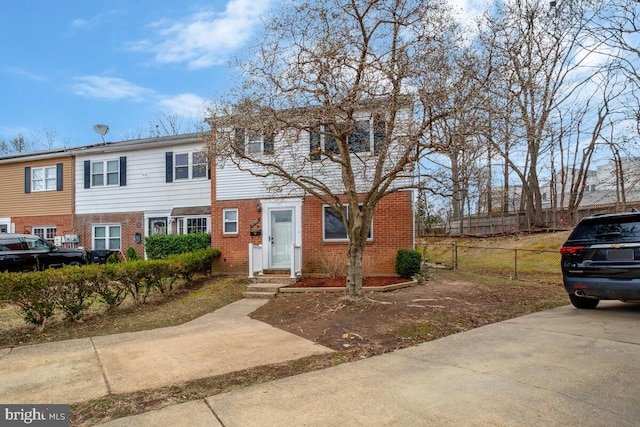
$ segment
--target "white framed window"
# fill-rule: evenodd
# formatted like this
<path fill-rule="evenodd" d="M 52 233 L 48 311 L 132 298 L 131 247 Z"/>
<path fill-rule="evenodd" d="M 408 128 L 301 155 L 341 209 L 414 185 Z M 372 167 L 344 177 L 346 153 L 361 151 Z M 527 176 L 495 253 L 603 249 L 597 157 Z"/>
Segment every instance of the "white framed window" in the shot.
<path fill-rule="evenodd" d="M 373 153 L 378 153 L 386 138 L 386 122 L 380 113 L 373 117 L 355 121 L 353 130 L 347 135 L 347 141 L 350 152 L 359 153 L 371 153 L 373 148 Z M 335 155 L 339 154 L 338 144 L 335 138 L 331 134 L 331 129 L 327 126 L 318 126 L 316 131 L 310 133 L 310 144 L 309 149 L 311 160 L 321 160 L 320 151 Z"/>
<path fill-rule="evenodd" d="M 109 250 L 121 250 L 121 225 L 108 224 L 106 225 L 93 225 L 92 238 L 93 242 L 92 246 L 94 250 L 106 249 Z"/>
<path fill-rule="evenodd" d="M 327 205 L 323 207 L 323 240 L 328 241 L 347 241 L 348 239 L 345 227 L 341 217 L 331 206 Z M 371 241 L 373 232 L 373 223 L 371 223 L 367 239 Z M 343 208 L 349 217 L 349 206 L 343 206 Z"/>
<path fill-rule="evenodd" d="M 208 162 L 206 153 L 199 151 L 201 152 L 183 153 L 178 153 L 174 154 L 174 180 L 184 180 L 202 178 L 207 178 L 208 172 Z"/>
<path fill-rule="evenodd" d="M 37 236 L 46 241 L 52 245 L 54 245 L 55 237 L 58 229 L 54 226 L 33 226 L 32 229 L 32 234 Z"/>
<path fill-rule="evenodd" d="M 238 234 L 238 209 L 223 209 L 223 234 Z"/>
<path fill-rule="evenodd" d="M 91 187 L 106 186 L 115 186 L 120 185 L 120 160 L 108 160 L 106 161 L 91 162 Z"/>
<path fill-rule="evenodd" d="M 32 180 L 31 189 L 33 191 L 49 191 L 57 189 L 57 167 L 53 166 L 47 167 L 31 168 L 31 176 Z"/>
<path fill-rule="evenodd" d="M 184 217 L 177 219 L 177 234 L 205 233 L 207 233 L 210 231 L 209 222 L 209 217 Z"/>
<path fill-rule="evenodd" d="M 275 134 L 271 133 L 266 133 L 240 128 L 236 128 L 234 131 L 234 143 L 235 147 L 238 151 L 248 155 L 253 154 L 274 154 L 274 146 Z"/>

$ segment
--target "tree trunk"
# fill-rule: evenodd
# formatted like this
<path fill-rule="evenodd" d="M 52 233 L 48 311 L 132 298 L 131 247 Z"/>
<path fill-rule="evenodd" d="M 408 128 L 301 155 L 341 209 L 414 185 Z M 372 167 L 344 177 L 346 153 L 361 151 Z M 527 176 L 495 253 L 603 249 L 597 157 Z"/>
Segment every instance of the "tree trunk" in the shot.
<path fill-rule="evenodd" d="M 352 239 L 349 243 L 347 254 L 346 281 L 346 296 L 353 299 L 357 299 L 363 296 L 362 284 L 363 280 L 363 275 L 362 271 L 364 247 L 365 240 L 360 239 Z"/>

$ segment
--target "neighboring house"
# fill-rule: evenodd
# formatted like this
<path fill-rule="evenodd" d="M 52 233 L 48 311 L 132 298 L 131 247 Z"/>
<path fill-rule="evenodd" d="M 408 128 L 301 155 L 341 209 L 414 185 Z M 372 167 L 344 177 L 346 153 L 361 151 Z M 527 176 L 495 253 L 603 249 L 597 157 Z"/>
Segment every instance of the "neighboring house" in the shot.
<path fill-rule="evenodd" d="M 75 194 L 76 226 L 86 249 L 91 250 L 119 250 L 124 252 L 132 246 L 140 255 L 144 253 L 144 238 L 157 233 L 182 234 L 194 232 L 207 232 L 211 231 L 210 172 L 207 152 L 203 151 L 204 143 L 198 133 L 173 136 L 134 140 L 80 148 L 76 150 L 75 177 Z"/>
<path fill-rule="evenodd" d="M 0 188 L 0 232 L 33 233 L 52 243 L 56 242 L 63 243 L 62 237 L 66 236 L 64 242 L 75 245 L 77 232 L 74 221 L 74 161 L 72 152 L 63 148 L 54 150 L 40 151 L 0 156 L 0 180 L 3 184 Z"/>
<path fill-rule="evenodd" d="M 249 272 L 249 276 L 271 270 L 284 270 L 292 275 L 323 273 L 345 266 L 348 241 L 342 221 L 335 212 L 317 198 L 303 192 L 300 188 L 286 186 L 277 192 L 269 191 L 274 179 L 257 177 L 227 161 L 218 159 L 213 172 L 212 189 L 212 246 L 221 250 L 220 264 L 224 272 Z M 369 239 L 364 254 L 363 270 L 365 275 L 393 274 L 397 250 L 414 248 L 414 223 L 413 192 L 408 190 L 393 193 L 383 198 L 376 207 Z M 235 132 L 236 146 L 242 146 L 246 153 L 257 156 L 263 156 L 265 161 L 287 150 L 295 150 L 297 154 L 288 153 L 289 159 L 298 159 L 297 164 L 306 163 L 307 167 L 315 171 L 313 176 L 322 180 L 339 193 L 343 192 L 340 170 L 315 154 L 320 146 L 324 151 L 335 149 L 331 141 L 317 133 L 297 133 L 293 136 L 273 135 L 260 136 L 242 129 L 225 130 L 229 133 Z M 365 112 L 354 131 L 354 155 L 376 157 L 379 132 L 384 132 L 384 124 Z M 358 172 L 364 184 L 367 179 L 367 167 Z"/>

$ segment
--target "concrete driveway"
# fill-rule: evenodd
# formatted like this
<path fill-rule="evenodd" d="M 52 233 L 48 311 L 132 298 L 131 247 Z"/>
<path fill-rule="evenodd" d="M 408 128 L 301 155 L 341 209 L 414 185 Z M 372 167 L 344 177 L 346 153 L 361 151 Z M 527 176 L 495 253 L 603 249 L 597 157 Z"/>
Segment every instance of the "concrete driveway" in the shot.
<path fill-rule="evenodd" d="M 483 327 L 389 354 L 264 384 L 112 422 L 110 426 L 150 426 L 173 420 L 183 420 L 187 413 L 192 426 L 368 426 L 637 426 L 640 422 L 640 305 L 603 301 L 597 311 L 579 310 L 569 306 L 530 315 Z"/>

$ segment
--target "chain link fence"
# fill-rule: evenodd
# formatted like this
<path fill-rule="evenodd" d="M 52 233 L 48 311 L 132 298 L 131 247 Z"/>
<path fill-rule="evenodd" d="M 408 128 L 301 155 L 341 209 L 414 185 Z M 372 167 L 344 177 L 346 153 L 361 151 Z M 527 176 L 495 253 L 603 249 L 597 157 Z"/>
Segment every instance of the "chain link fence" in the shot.
<path fill-rule="evenodd" d="M 560 268 L 560 251 L 517 248 L 519 249 L 472 246 L 463 245 L 455 243 L 425 243 L 420 247 L 423 257 L 431 268 L 443 268 L 474 272 L 480 274 L 500 276 L 505 278 L 538 281 L 552 283 L 559 283 L 562 279 Z"/>

